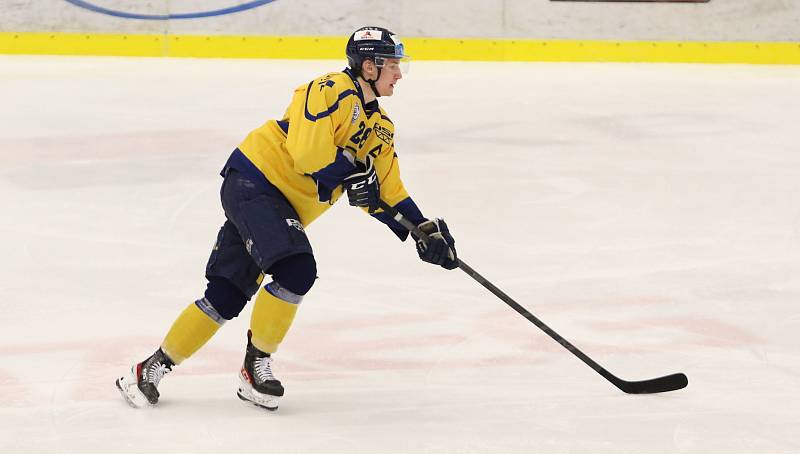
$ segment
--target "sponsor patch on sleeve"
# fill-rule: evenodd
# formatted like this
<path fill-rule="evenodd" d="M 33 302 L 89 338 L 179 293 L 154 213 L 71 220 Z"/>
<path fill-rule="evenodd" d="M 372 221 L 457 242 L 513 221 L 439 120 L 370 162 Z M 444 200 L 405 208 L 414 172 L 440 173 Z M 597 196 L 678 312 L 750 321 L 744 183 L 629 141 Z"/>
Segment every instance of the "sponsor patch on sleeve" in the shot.
<path fill-rule="evenodd" d="M 388 145 L 391 145 L 393 137 L 393 132 L 387 128 L 383 127 L 379 124 L 374 125 L 374 130 L 377 137 Z"/>

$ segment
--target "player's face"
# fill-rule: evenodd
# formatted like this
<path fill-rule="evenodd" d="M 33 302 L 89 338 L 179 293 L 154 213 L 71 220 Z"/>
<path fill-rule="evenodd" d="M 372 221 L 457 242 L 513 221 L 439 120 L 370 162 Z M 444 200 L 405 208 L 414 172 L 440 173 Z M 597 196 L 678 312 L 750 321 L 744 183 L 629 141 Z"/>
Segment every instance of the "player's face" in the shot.
<path fill-rule="evenodd" d="M 400 59 L 386 59 L 382 68 L 380 76 L 376 82 L 376 86 L 382 96 L 392 96 L 396 84 L 402 77 L 400 63 Z"/>

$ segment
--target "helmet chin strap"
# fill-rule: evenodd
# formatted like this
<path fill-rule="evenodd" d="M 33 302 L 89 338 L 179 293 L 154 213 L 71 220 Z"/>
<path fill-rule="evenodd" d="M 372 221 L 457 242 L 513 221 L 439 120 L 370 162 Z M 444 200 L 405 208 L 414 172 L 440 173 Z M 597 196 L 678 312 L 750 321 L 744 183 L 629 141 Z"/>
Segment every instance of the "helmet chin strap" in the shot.
<path fill-rule="evenodd" d="M 375 94 L 376 98 L 381 97 L 381 95 L 376 86 L 376 82 L 380 77 L 381 72 L 381 68 L 378 68 L 378 73 L 376 79 L 372 80 L 368 79 L 364 79 L 370 86 L 374 94 Z"/>

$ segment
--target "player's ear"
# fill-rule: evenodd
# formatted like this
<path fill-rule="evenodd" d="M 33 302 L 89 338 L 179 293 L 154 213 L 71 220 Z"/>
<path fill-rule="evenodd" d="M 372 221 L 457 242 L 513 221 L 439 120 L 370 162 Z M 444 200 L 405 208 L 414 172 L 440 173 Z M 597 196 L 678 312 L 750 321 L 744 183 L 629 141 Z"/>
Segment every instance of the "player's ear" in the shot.
<path fill-rule="evenodd" d="M 362 61 L 362 74 L 365 79 L 374 79 L 376 75 L 376 67 L 375 62 L 370 59 L 366 59 Z"/>

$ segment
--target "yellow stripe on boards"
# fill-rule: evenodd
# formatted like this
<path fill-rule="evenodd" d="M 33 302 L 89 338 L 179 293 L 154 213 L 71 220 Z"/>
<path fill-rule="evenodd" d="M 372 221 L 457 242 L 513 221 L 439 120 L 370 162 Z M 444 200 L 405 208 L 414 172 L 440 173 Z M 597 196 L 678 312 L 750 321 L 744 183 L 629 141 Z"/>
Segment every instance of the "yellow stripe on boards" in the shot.
<path fill-rule="evenodd" d="M 405 41 L 408 52 L 414 59 L 425 60 L 498 61 L 590 62 L 673 62 L 696 63 L 800 64 L 800 43 L 712 42 L 621 41 L 547 40 L 504 40 L 421 38 L 410 38 Z"/>
<path fill-rule="evenodd" d="M 88 34 L 61 33 L 0 33 L 0 54 L 34 54 L 67 55 L 129 56 L 164 56 L 166 51 L 166 38 L 162 35 Z"/>
<path fill-rule="evenodd" d="M 169 50 L 166 56 L 173 57 L 239 58 L 309 59 L 345 59 L 345 48 L 346 38 L 318 37 L 282 37 L 260 36 L 213 36 L 175 35 L 169 37 Z"/>
<path fill-rule="evenodd" d="M 800 42 L 701 42 L 496 39 L 421 38 L 406 38 L 405 42 L 408 53 L 416 60 L 499 61 L 586 62 L 665 62 L 771 64 L 800 64 Z M 343 60 L 346 37 L 186 35 L 88 34 L 64 33 L 7 33 L 0 33 L 0 54 L 33 54 L 224 58 L 331 59 Z"/>

